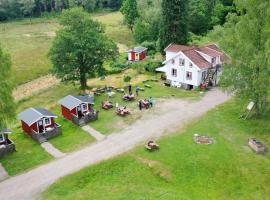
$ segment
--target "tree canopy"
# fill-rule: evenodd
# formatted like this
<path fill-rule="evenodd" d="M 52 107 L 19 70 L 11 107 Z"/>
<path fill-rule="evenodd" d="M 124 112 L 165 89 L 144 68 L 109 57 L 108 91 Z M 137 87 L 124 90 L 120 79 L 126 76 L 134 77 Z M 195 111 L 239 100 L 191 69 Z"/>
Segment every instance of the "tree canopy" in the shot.
<path fill-rule="evenodd" d="M 236 1 L 236 3 L 238 14 L 230 14 L 228 21 L 222 29 L 219 29 L 216 34 L 220 40 L 220 43 L 224 49 L 226 49 L 231 57 L 232 62 L 227 66 L 224 69 L 222 80 L 222 85 L 227 88 L 234 91 L 241 96 L 248 98 L 255 102 L 257 114 L 259 114 L 266 109 L 266 104 L 269 98 L 270 84 L 270 60 L 269 56 L 270 48 L 270 2 L 267 0 L 250 0 L 248 1 Z"/>
<path fill-rule="evenodd" d="M 105 35 L 103 25 L 96 21 L 92 20 L 89 14 L 85 12 L 80 8 L 72 8 L 74 9 L 64 11 L 60 18 L 60 23 L 63 27 L 57 33 L 57 35 L 50 50 L 49 57 L 51 58 L 53 65 L 53 73 L 63 81 L 80 81 L 82 90 L 87 89 L 87 78 L 90 78 L 104 75 L 105 71 L 103 65 L 106 60 L 115 58 L 118 53 L 117 45 Z"/>
<path fill-rule="evenodd" d="M 160 27 L 160 49 L 162 52 L 165 47 L 171 43 L 187 44 L 188 40 L 188 28 L 189 24 L 188 20 L 189 16 L 188 8 L 189 4 L 189 0 L 163 0 L 162 3 L 162 23 Z"/>
<path fill-rule="evenodd" d="M 13 119 L 15 115 L 15 106 L 12 95 L 13 85 L 11 79 L 11 62 L 9 54 L 5 53 L 0 46 L 0 86 L 1 84 L 0 91 L 0 130 L 8 127 L 6 127 L 9 120 Z"/>
<path fill-rule="evenodd" d="M 137 8 L 137 1 L 135 0 L 124 0 L 122 6 L 120 10 L 121 12 L 124 16 L 124 21 L 132 32 L 133 32 L 133 28 L 135 24 L 136 20 L 139 16 Z"/>

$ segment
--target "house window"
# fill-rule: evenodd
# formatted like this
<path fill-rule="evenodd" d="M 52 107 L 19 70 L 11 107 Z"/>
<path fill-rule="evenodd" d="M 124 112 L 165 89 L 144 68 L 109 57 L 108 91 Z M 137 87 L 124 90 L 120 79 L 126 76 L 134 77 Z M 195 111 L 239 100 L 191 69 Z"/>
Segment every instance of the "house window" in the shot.
<path fill-rule="evenodd" d="M 212 64 L 215 64 L 216 60 L 216 57 L 213 57 L 212 60 Z"/>
<path fill-rule="evenodd" d="M 180 58 L 179 60 L 179 64 L 180 66 L 184 66 L 185 64 L 185 59 Z"/>
<path fill-rule="evenodd" d="M 87 105 L 86 104 L 82 104 L 82 111 L 87 111 Z"/>
<path fill-rule="evenodd" d="M 189 65 L 191 67 L 194 65 L 190 62 Z"/>
<path fill-rule="evenodd" d="M 4 137 L 3 134 L 0 134 L 0 142 L 4 141 Z"/>
<path fill-rule="evenodd" d="M 174 64 L 175 62 L 174 58 L 173 60 L 172 58 L 171 63 Z"/>
<path fill-rule="evenodd" d="M 187 72 L 186 75 L 186 79 L 188 80 L 192 80 L 192 72 Z"/>
<path fill-rule="evenodd" d="M 172 69 L 172 75 L 173 77 L 177 77 L 177 69 Z"/>
<path fill-rule="evenodd" d="M 45 118 L 44 122 L 46 126 L 47 125 L 50 125 L 51 123 L 51 119 L 49 118 Z"/>
<path fill-rule="evenodd" d="M 202 74 L 202 80 L 205 80 L 206 78 L 206 76 L 207 72 L 205 71 L 203 71 Z"/>

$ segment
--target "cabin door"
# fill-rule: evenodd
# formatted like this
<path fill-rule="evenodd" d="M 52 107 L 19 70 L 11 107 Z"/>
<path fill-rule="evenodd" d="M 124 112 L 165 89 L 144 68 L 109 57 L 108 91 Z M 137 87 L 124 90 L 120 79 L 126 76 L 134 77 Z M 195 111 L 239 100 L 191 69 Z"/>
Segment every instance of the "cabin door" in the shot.
<path fill-rule="evenodd" d="M 79 119 L 80 118 L 83 116 L 82 110 L 81 106 L 78 106 L 77 109 Z"/>
<path fill-rule="evenodd" d="M 44 133 L 44 121 L 43 120 L 39 120 L 38 123 L 38 127 L 39 133 Z"/>
<path fill-rule="evenodd" d="M 140 54 L 138 53 L 135 54 L 135 59 L 136 61 L 140 60 Z"/>

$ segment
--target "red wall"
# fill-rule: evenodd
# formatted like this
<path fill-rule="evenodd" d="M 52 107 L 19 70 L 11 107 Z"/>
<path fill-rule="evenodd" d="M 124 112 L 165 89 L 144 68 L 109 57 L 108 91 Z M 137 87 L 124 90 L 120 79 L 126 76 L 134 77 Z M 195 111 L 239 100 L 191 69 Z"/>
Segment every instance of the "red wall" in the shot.
<path fill-rule="evenodd" d="M 37 124 L 37 123 L 32 124 L 30 127 L 25 123 L 26 122 L 21 121 L 22 125 L 22 128 L 26 133 L 31 134 L 32 134 L 32 130 L 35 130 L 37 132 L 38 131 Z"/>
<path fill-rule="evenodd" d="M 145 51 L 141 53 L 140 56 L 140 60 L 142 60 L 146 58 L 147 52 L 148 51 Z"/>
<path fill-rule="evenodd" d="M 62 114 L 66 119 L 71 120 L 72 120 L 72 114 L 73 114 L 77 116 L 77 112 L 76 108 L 75 108 L 71 110 L 70 110 L 64 106 L 62 104 L 61 106 Z"/>
<path fill-rule="evenodd" d="M 135 52 L 131 52 L 131 55 L 132 61 L 135 61 L 135 55 L 136 53 Z"/>

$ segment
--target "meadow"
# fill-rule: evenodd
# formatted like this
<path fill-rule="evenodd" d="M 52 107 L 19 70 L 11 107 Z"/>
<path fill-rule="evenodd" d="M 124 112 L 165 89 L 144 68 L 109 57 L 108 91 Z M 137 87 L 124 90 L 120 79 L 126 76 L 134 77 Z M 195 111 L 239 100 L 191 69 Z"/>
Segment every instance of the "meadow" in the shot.
<path fill-rule="evenodd" d="M 19 85 L 27 82 L 49 73 L 52 65 L 47 55 L 50 48 L 56 32 L 60 28 L 56 18 L 49 19 L 43 18 L 37 18 L 33 19 L 27 19 L 4 23 L 0 23 L 0 44 L 11 54 L 12 64 L 12 75 L 14 84 Z M 106 34 L 117 43 L 120 51 L 124 51 L 133 44 L 133 39 L 131 33 L 123 23 L 123 18 L 120 12 L 115 12 L 111 13 L 95 14 L 94 13 L 93 18 L 98 21 L 102 22 L 106 28 Z"/>
<path fill-rule="evenodd" d="M 130 199 L 162 199 L 170 200 L 177 199 L 192 200 L 196 199 L 205 200 L 217 199 L 230 200 L 246 200 L 267 199 L 270 194 L 270 177 L 269 175 L 270 155 L 256 155 L 247 145 L 247 138 L 254 136 L 263 141 L 269 146 L 270 144 L 269 131 L 270 133 L 269 117 L 264 117 L 260 119 L 251 119 L 246 121 L 239 119 L 239 114 L 242 110 L 243 100 L 234 99 L 214 109 L 198 120 L 189 124 L 184 131 L 176 133 L 170 136 L 166 136 L 159 140 L 160 150 L 153 152 L 146 151 L 143 145 L 121 156 L 84 169 L 78 172 L 61 179 L 51 186 L 43 195 L 43 199 L 48 199 L 53 200 L 64 199 L 68 200 L 75 199 L 81 200 L 88 199 L 109 199 L 113 200 Z M 211 136 L 215 139 L 215 143 L 211 145 L 198 145 L 193 140 L 194 133 L 205 134 Z"/>

